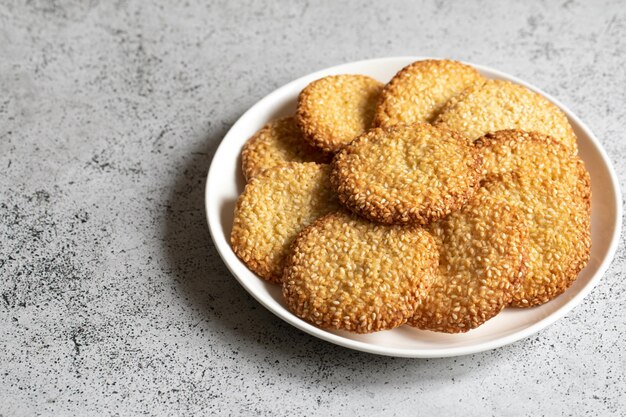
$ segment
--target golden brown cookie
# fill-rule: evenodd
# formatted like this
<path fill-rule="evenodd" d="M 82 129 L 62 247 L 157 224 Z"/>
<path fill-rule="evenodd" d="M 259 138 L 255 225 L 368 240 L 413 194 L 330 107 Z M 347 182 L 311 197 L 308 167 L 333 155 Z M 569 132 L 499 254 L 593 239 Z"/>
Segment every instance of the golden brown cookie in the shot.
<path fill-rule="evenodd" d="M 313 146 L 327 152 L 333 153 L 337 151 L 371 126 L 376 105 L 383 85 L 375 79 L 362 75 L 345 75 L 328 76 L 310 83 L 299 95 L 296 116 L 296 121 L 304 135 L 305 139 Z"/>
<path fill-rule="evenodd" d="M 564 292 L 576 279 L 579 273 L 586 265 L 589 259 L 591 244 L 588 201 L 571 185 L 559 180 L 554 180 L 542 175 L 528 175 L 528 171 L 522 171 L 493 175 L 487 178 L 479 192 L 480 195 L 487 195 L 507 201 L 510 205 L 516 207 L 524 217 L 529 233 L 528 251 L 525 255 L 526 274 L 520 286 L 513 294 L 512 305 L 519 307 L 529 307 L 545 303 Z"/>
<path fill-rule="evenodd" d="M 589 202 L 591 198 L 591 184 L 589 175 L 582 160 L 578 155 L 574 155 L 552 137 L 536 132 L 525 132 L 521 130 L 501 130 L 494 133 L 489 133 L 474 142 L 483 161 L 483 176 L 511 172 L 529 171 L 526 175 L 538 175 L 568 184 L 573 188 L 577 189 L 581 196 Z"/>
<path fill-rule="evenodd" d="M 511 300 L 515 289 L 519 284 L 524 274 L 523 255 L 527 247 L 527 232 L 521 215 L 506 203 L 492 198 L 476 197 L 460 210 L 451 214 L 444 219 L 430 225 L 428 229 L 434 237 L 439 249 L 439 268 L 432 286 L 427 295 L 419 304 L 414 315 L 408 322 L 411 326 L 426 330 L 451 333 L 465 332 L 479 326 L 499 313 Z"/>
<path fill-rule="evenodd" d="M 305 141 L 293 117 L 286 117 L 268 123 L 246 142 L 242 151 L 242 167 L 244 175 L 247 181 L 269 168 L 291 162 L 307 162 L 326 163 L 330 162 L 330 156 L 311 146 Z"/>
<path fill-rule="evenodd" d="M 231 246 L 239 258 L 255 273 L 267 280 L 279 283 L 282 276 L 286 256 L 290 245 L 298 233 L 317 218 L 338 209 L 338 203 L 329 183 L 329 166 L 312 163 L 291 163 L 271 168 L 251 179 L 237 201 L 231 238 Z"/>
<path fill-rule="evenodd" d="M 524 176 L 540 176 L 564 183 L 577 190 L 586 201 L 590 203 L 590 178 L 582 160 L 577 155 L 573 155 L 568 149 L 551 137 L 537 132 L 526 132 L 518 130 L 502 130 L 494 133 L 490 133 L 476 140 L 475 144 L 483 160 L 483 176 L 512 172 L 526 172 Z"/>
<path fill-rule="evenodd" d="M 299 234 L 293 245 L 283 280 L 283 292 L 288 308 L 299 317 L 323 328 L 343 329 L 358 333 L 365 333 L 394 328 L 403 324 L 414 312 L 416 305 L 428 290 L 437 264 L 437 249 L 433 238 L 421 227 L 375 224 L 342 211 L 324 216 Z"/>
<path fill-rule="evenodd" d="M 398 124 L 411 124 L 417 122 L 432 122 L 443 106 L 447 101 L 468 87 L 484 80 L 475 68 L 456 61 L 446 60 L 424 60 L 412 63 L 398 72 L 384 88 L 375 114 L 374 125 L 382 127 Z"/>
<path fill-rule="evenodd" d="M 551 136 L 568 148 L 574 155 L 577 151 L 576 137 L 566 116 L 558 107 L 542 96 L 520 85 L 501 80 L 490 80 L 470 87 L 449 101 L 435 120 L 435 124 L 444 125 L 465 135 L 474 140 L 488 133 L 508 129 L 514 129 L 539 132 Z"/>
<path fill-rule="evenodd" d="M 414 223 L 425 224 L 438 219 L 461 207 L 474 193 L 479 184 L 481 162 L 474 147 L 461 135 L 448 129 L 434 127 L 426 123 L 418 123 L 411 125 L 397 125 L 385 128 L 374 128 L 360 136 L 340 151 L 333 160 L 331 180 L 341 202 L 352 211 L 371 220 L 384 223 Z"/>

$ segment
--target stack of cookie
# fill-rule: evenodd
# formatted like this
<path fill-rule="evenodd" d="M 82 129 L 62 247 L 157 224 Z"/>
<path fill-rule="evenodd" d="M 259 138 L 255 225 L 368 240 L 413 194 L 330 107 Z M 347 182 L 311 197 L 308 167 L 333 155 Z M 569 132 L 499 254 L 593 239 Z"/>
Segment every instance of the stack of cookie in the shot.
<path fill-rule="evenodd" d="M 364 75 L 332 75 L 309 84 L 300 94 L 295 116 L 271 122 L 249 139 L 242 152 L 243 170 L 247 184 L 237 203 L 231 239 L 233 250 L 246 265 L 262 278 L 282 286 L 287 307 L 296 315 L 320 327 L 364 333 L 394 328 L 404 324 L 427 330 L 452 333 L 468 331 L 483 324 L 506 307 L 530 307 L 543 304 L 566 291 L 587 263 L 590 250 L 590 179 L 577 153 L 576 137 L 565 115 L 552 102 L 524 87 L 504 81 L 484 79 L 474 68 L 452 60 L 417 61 L 398 72 L 386 85 Z"/>

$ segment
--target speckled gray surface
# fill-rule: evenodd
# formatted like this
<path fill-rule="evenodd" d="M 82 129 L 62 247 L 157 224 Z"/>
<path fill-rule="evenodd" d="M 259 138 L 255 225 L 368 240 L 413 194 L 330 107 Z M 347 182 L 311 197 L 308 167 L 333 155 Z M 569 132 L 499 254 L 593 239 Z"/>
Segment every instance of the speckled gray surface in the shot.
<path fill-rule="evenodd" d="M 405 55 L 445 56 L 489 65 L 518 76 L 553 93 L 585 120 L 600 138 L 616 166 L 623 188 L 626 176 L 626 9 L 621 1 L 505 2 L 346 2 L 114 1 L 2 1 L 0 16 L 0 415 L 167 415 L 171 414 L 276 415 L 454 415 L 615 415 L 626 411 L 626 324 L 624 319 L 626 258 L 621 248 L 608 273 L 585 301 L 563 319 L 537 335 L 501 349 L 465 357 L 436 360 L 416 360 L 379 357 L 336 347 L 297 331 L 262 308 L 232 279 L 213 247 L 204 221 L 203 186 L 211 156 L 228 128 L 253 103 L 282 84 L 320 68 L 365 58 Z"/>

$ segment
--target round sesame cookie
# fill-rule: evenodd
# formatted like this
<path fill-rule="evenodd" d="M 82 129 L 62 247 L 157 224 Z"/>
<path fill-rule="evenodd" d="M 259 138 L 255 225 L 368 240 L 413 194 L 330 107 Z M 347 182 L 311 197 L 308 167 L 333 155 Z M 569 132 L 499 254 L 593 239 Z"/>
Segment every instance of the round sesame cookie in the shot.
<path fill-rule="evenodd" d="M 485 82 L 469 87 L 446 104 L 435 120 L 435 124 L 444 125 L 465 135 L 474 140 L 487 133 L 507 129 L 517 129 L 527 131 L 535 131 L 551 136 L 568 148 L 573 153 L 577 153 L 577 146 L 576 137 L 566 115 L 554 104 L 539 94 L 519 85 L 504 80 L 489 80 Z"/>
<path fill-rule="evenodd" d="M 269 168 L 291 162 L 310 162 L 325 163 L 330 162 L 330 156 L 309 145 L 304 139 L 293 117 L 286 117 L 268 123 L 247 141 L 242 151 L 242 167 L 244 175 L 247 181 Z"/>
<path fill-rule="evenodd" d="M 411 124 L 417 122 L 432 122 L 443 106 L 447 101 L 468 87 L 483 80 L 477 70 L 472 67 L 456 61 L 446 60 L 424 60 L 415 62 L 405 67 L 394 76 L 384 88 L 374 118 L 374 126 L 384 127 L 399 124 Z"/>
<path fill-rule="evenodd" d="M 539 175 L 534 176 L 518 172 L 510 172 L 490 176 L 484 182 L 478 194 L 486 195 L 505 200 L 512 206 L 516 207 L 523 216 L 529 232 L 528 250 L 525 255 L 526 273 L 521 285 L 514 291 L 511 305 L 519 307 L 530 307 L 548 302 L 565 291 L 576 279 L 579 273 L 586 265 L 589 259 L 591 244 L 588 202 L 577 190 L 564 182 Z"/>
<path fill-rule="evenodd" d="M 382 225 L 369 222 L 346 212 L 340 211 L 323 217 L 302 231 L 295 240 L 283 278 L 283 292 L 288 308 L 299 317 L 323 328 L 342 329 L 358 333 L 365 333 L 394 328 L 403 324 L 412 316 L 418 302 L 426 293 L 431 283 L 437 264 L 437 249 L 433 238 L 423 229 L 417 226 Z"/>
<path fill-rule="evenodd" d="M 372 129 L 360 136 L 334 156 L 332 167 L 331 181 L 339 196 L 340 201 L 352 211 L 371 220 L 384 223 L 414 223 L 425 224 L 438 219 L 461 207 L 472 196 L 479 185 L 481 161 L 474 147 L 462 135 L 448 129 L 435 127 L 426 123 L 417 123 L 412 125 L 397 125 L 385 128 Z"/>
<path fill-rule="evenodd" d="M 527 132 L 519 130 L 505 130 L 485 135 L 474 142 L 483 161 L 483 176 L 511 172 L 519 172 L 529 176 L 540 176 L 569 185 L 572 189 L 576 189 L 586 201 L 590 202 L 591 191 L 590 186 L 590 178 L 583 161 L 578 155 L 574 155 L 560 143 L 551 137 L 537 132 Z"/>
<path fill-rule="evenodd" d="M 324 164 L 306 163 L 291 163 L 271 168 L 256 176 L 247 184 L 236 205 L 233 227 L 231 234 L 231 246 L 238 257 L 255 273 L 267 280 L 279 283 L 282 276 L 286 255 L 293 240 L 299 232 L 317 218 L 338 209 L 339 205 L 331 189 L 329 179 L 329 166 Z"/>
<path fill-rule="evenodd" d="M 383 84 L 367 75 L 342 75 L 328 76 L 310 83 L 299 95 L 296 116 L 297 123 L 303 133 L 306 140 L 313 146 L 327 152 L 334 153 L 350 142 L 357 136 L 370 128 L 376 107 Z"/>
<path fill-rule="evenodd" d="M 459 211 L 454 212 L 444 219 L 429 225 L 428 229 L 434 237 L 439 249 L 439 268 L 432 286 L 427 295 L 419 304 L 415 314 L 407 323 L 421 329 L 450 333 L 466 332 L 479 326 L 496 315 L 510 303 L 515 289 L 519 284 L 524 274 L 523 254 L 527 247 L 527 231 L 520 213 L 506 203 L 495 199 L 478 197 L 473 199 Z"/>

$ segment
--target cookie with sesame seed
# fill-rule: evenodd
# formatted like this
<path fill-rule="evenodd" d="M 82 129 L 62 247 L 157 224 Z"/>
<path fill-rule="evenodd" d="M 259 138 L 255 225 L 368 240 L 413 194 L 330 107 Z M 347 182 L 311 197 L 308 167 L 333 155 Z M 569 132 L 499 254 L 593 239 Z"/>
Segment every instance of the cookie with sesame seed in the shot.
<path fill-rule="evenodd" d="M 527 246 L 527 232 L 520 214 L 506 203 L 492 198 L 484 198 L 476 197 L 460 210 L 451 214 L 444 219 L 429 225 L 428 229 L 435 239 L 439 249 L 439 268 L 428 294 L 420 302 L 413 317 L 409 319 L 408 324 L 421 329 L 450 333 L 466 332 L 479 326 L 496 315 L 508 305 L 524 274 L 523 255 Z"/>
<path fill-rule="evenodd" d="M 411 125 L 397 125 L 389 127 L 372 129 L 360 136 L 336 154 L 332 164 L 331 181 L 342 203 L 352 211 L 373 221 L 384 223 L 414 223 L 425 224 L 443 217 L 464 205 L 472 196 L 479 185 L 481 161 L 474 148 L 463 135 L 448 129 L 435 127 L 426 123 L 418 123 Z"/>
<path fill-rule="evenodd" d="M 494 133 L 490 133 L 478 139 L 474 142 L 483 161 L 483 176 L 511 172 L 525 173 L 522 175 L 545 177 L 568 185 L 579 193 L 589 203 L 591 192 L 589 175 L 583 162 L 578 155 L 574 155 L 560 143 L 551 137 L 537 132 L 527 132 L 519 130 L 503 130 Z"/>
<path fill-rule="evenodd" d="M 446 60 L 425 60 L 415 62 L 405 67 L 394 76 L 384 88 L 374 117 L 374 126 L 384 127 L 399 124 L 411 124 L 417 122 L 432 122 L 447 101 L 468 87 L 483 80 L 477 70 L 470 66 L 456 61 Z"/>
<path fill-rule="evenodd" d="M 383 84 L 376 80 L 367 76 L 361 75 L 344 74 L 324 77 L 309 84 L 299 95 L 296 114 L 296 121 L 309 144 L 325 152 L 334 153 L 350 142 L 357 136 L 370 128 L 376 107 Z"/>
<path fill-rule="evenodd" d="M 520 285 L 513 293 L 511 305 L 519 307 L 530 307 L 548 302 L 565 291 L 576 279 L 579 273 L 588 263 L 591 246 L 589 204 L 586 198 L 575 188 L 565 182 L 540 175 L 527 175 L 526 171 L 492 175 L 485 180 L 478 194 L 506 200 L 511 206 L 516 207 L 523 216 L 529 232 L 528 249 L 525 255 L 526 273 Z"/>
<path fill-rule="evenodd" d="M 327 164 L 304 163 L 290 163 L 271 168 L 251 179 L 237 201 L 230 241 L 234 252 L 251 270 L 266 280 L 279 283 L 282 275 L 289 247 L 298 233 L 317 218 L 338 209 L 339 205 L 330 186 L 329 177 L 330 168 Z"/>
<path fill-rule="evenodd" d="M 431 283 L 437 263 L 437 248 L 431 235 L 419 226 L 386 225 L 373 223 L 344 211 L 340 211 L 321 218 L 301 232 L 295 240 L 283 278 L 283 292 L 287 306 L 295 315 L 322 328 L 342 329 L 358 333 L 366 333 L 398 327 L 413 315 L 418 302 L 426 293 Z"/>
<path fill-rule="evenodd" d="M 472 86 L 468 88 L 448 102 L 437 117 L 434 123 L 438 125 L 444 125 L 465 135 L 474 140 L 490 132 L 508 129 L 514 129 L 539 132 L 551 136 L 561 143 L 573 153 L 577 153 L 577 146 L 576 137 L 566 115 L 555 105 L 541 95 L 522 86 L 508 81 L 498 80 L 488 80 L 483 83 Z"/>
<path fill-rule="evenodd" d="M 242 151 L 242 167 L 244 175 L 247 181 L 269 168 L 291 162 L 307 162 L 326 163 L 330 162 L 330 156 L 311 146 L 305 141 L 293 117 L 286 117 L 268 123 L 247 141 Z"/>

